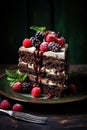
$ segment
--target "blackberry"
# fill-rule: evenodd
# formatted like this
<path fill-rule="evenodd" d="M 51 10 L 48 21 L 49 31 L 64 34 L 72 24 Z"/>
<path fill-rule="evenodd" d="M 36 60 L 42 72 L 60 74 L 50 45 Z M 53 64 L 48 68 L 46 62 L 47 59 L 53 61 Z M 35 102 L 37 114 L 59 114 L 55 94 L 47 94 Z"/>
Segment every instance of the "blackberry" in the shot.
<path fill-rule="evenodd" d="M 35 37 L 31 37 L 30 40 L 32 41 L 32 45 L 33 44 Z"/>
<path fill-rule="evenodd" d="M 31 84 L 27 82 L 23 82 L 22 85 L 22 91 L 21 89 L 22 93 L 29 93 L 31 90 Z"/>
<path fill-rule="evenodd" d="M 39 47 L 41 43 L 41 41 L 34 37 L 31 37 L 30 40 L 32 41 L 32 45 L 37 49 L 39 49 Z"/>
<path fill-rule="evenodd" d="M 60 51 L 61 47 L 58 43 L 52 42 L 51 41 L 48 45 L 49 50 L 55 52 L 56 52 Z"/>
<path fill-rule="evenodd" d="M 43 32 L 38 32 L 40 31 L 36 32 L 35 37 L 37 39 L 42 42 L 44 37 Z"/>

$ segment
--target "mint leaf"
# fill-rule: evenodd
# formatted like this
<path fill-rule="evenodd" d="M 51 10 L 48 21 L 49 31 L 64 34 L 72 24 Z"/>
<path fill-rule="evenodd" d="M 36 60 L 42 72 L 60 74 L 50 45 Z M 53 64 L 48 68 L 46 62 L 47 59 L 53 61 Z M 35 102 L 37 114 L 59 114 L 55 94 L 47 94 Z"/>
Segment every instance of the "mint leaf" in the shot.
<path fill-rule="evenodd" d="M 27 75 L 28 74 L 19 74 L 18 71 L 6 70 L 7 80 L 9 81 L 10 87 L 12 87 L 14 83 L 20 81 L 18 82 L 22 82 L 26 79 Z"/>
<path fill-rule="evenodd" d="M 6 70 L 6 75 L 8 75 L 8 77 L 12 77 L 13 79 L 15 77 L 15 73 L 14 72 L 10 70 Z"/>
<path fill-rule="evenodd" d="M 32 29 L 36 31 L 44 32 L 46 29 L 46 27 L 41 27 L 35 26 L 31 26 L 30 29 Z"/>

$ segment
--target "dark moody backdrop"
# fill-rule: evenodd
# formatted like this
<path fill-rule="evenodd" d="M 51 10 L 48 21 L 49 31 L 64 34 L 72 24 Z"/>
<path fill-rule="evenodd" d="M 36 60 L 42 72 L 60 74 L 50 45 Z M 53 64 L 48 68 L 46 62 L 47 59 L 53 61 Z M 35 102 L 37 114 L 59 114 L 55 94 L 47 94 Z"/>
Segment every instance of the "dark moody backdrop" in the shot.
<path fill-rule="evenodd" d="M 18 49 L 21 45 L 22 44 L 22 40 L 26 37 L 30 37 L 34 32 L 28 28 L 33 25 L 40 26 L 46 26 L 47 29 L 49 29 L 53 30 L 57 32 L 61 32 L 61 34 L 65 37 L 67 42 L 69 45 L 69 50 L 70 64 L 87 64 L 87 57 L 86 59 L 87 51 L 87 22 L 86 17 L 87 7 L 86 0 L 9 0 L 7 1 L 3 0 L 1 5 L 1 2 L 0 5 L 0 14 L 1 12 L 0 19 L 0 62 L 1 64 L 5 63 L 9 64 L 18 63 Z"/>

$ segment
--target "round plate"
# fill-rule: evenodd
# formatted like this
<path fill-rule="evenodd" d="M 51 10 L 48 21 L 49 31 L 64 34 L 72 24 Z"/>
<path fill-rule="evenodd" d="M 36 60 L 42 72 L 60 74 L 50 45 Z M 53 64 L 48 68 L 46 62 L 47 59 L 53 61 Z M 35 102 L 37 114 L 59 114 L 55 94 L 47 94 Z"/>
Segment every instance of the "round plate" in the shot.
<path fill-rule="evenodd" d="M 29 103 L 44 104 L 53 104 L 66 103 L 78 101 L 82 100 L 87 99 L 87 87 L 86 89 L 87 83 L 86 84 L 87 80 L 86 82 L 87 78 L 87 75 L 85 74 L 78 73 L 74 72 L 70 72 L 69 74 L 69 78 L 68 82 L 76 84 L 77 87 L 78 85 L 79 91 L 76 95 L 71 95 L 66 97 L 60 98 L 54 98 L 48 99 L 44 96 L 38 98 L 34 98 L 34 97 L 30 95 L 32 94 L 23 94 L 13 91 L 9 85 L 9 83 L 6 78 L 6 75 L 5 74 L 1 75 L 0 80 L 0 94 L 1 94 L 6 97 L 16 100 Z"/>

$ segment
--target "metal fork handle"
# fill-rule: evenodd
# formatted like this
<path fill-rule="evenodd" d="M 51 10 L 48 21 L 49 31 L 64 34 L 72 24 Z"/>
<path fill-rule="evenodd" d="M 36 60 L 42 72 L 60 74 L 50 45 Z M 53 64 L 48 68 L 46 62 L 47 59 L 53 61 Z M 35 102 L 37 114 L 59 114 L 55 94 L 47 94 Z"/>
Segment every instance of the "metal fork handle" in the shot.
<path fill-rule="evenodd" d="M 0 109 L 0 112 L 2 112 L 11 116 L 12 115 L 12 111 L 8 111 L 6 110 Z"/>

